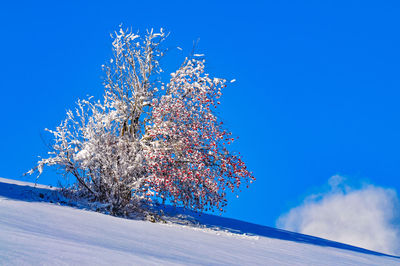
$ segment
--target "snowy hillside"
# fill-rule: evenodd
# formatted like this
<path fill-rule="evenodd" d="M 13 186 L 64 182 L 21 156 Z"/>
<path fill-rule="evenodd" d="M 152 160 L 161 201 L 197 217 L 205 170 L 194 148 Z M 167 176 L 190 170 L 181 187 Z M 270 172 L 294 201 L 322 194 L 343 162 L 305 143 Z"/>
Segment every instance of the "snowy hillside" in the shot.
<path fill-rule="evenodd" d="M 34 188 L 32 184 L 12 180 L 0 179 L 0 265 L 58 265 L 62 264 L 109 265 L 174 265 L 178 264 L 189 265 L 199 264 L 206 265 L 400 265 L 400 259 L 370 251 L 322 239 L 210 215 L 204 215 L 197 217 L 205 227 L 193 226 L 169 223 L 167 224 L 123 219 L 85 210 L 52 203 L 55 192 L 48 187 L 42 186 Z"/>

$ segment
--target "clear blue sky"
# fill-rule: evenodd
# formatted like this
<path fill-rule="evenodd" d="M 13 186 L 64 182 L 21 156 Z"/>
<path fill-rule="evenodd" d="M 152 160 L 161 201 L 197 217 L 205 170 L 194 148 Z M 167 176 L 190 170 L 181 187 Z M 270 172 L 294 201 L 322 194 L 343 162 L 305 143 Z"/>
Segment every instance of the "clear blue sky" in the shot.
<path fill-rule="evenodd" d="M 225 216 L 272 226 L 279 215 L 300 202 L 305 195 L 326 182 L 331 175 L 340 174 L 354 180 L 365 180 L 379 186 L 391 187 L 400 192 L 400 49 L 400 5 L 398 1 L 127 1 L 84 1 L 47 1 L 15 2 L 3 1 L 0 10 L 0 74 L 1 86 L 0 176 L 17 179 L 34 165 L 38 155 L 45 155 L 46 149 L 40 134 L 49 139 L 43 128 L 54 128 L 65 116 L 66 109 L 74 107 L 76 99 L 88 95 L 101 96 L 101 65 L 111 56 L 110 34 L 120 23 L 140 30 L 163 27 L 172 33 L 167 44 L 172 48 L 164 68 L 169 69 L 183 56 L 174 47 L 181 46 L 188 54 L 194 40 L 200 38 L 198 51 L 206 54 L 209 72 L 217 76 L 238 81 L 226 89 L 220 112 L 229 129 L 240 138 L 235 147 L 242 155 L 257 179 L 251 188 L 242 192 L 239 199 L 232 197 Z M 42 176 L 40 183 L 56 185 L 56 172 Z"/>

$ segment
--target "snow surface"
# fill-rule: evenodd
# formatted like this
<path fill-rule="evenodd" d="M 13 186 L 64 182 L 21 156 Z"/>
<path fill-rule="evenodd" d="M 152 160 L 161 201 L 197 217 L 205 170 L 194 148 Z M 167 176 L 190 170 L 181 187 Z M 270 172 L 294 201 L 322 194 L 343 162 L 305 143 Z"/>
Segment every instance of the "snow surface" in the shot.
<path fill-rule="evenodd" d="M 57 196 L 57 190 L 44 186 L 34 186 L 30 183 L 0 178 L 0 265 L 144 265 L 294 265 L 400 265 L 400 258 L 386 255 L 347 245 L 318 238 L 211 215 L 202 215 L 186 214 L 191 222 L 186 225 L 174 223 L 153 223 L 145 221 L 124 219 L 50 202 L 57 200 L 62 202 L 62 197 Z M 192 223 L 195 219 L 200 221 L 203 225 L 196 225 Z"/>

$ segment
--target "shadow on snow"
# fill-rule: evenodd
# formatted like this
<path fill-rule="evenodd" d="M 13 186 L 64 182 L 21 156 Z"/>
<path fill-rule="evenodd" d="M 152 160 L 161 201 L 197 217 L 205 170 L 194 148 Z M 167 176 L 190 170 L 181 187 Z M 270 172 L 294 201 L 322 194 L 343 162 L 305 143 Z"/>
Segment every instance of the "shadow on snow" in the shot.
<path fill-rule="evenodd" d="M 224 231 L 239 234 L 254 235 L 266 237 L 315 245 L 343 249 L 368 254 L 382 256 L 387 256 L 395 258 L 400 258 L 400 257 L 385 254 L 357 247 L 316 237 L 288 231 L 232 219 L 209 214 L 192 212 L 178 207 L 166 206 L 160 208 L 172 218 L 177 217 L 177 224 L 186 221 L 190 224 L 196 224 L 206 228 Z M 24 184 L 15 184 L 6 182 L 6 179 L 0 179 L 0 197 L 4 197 L 9 199 L 26 201 L 31 202 L 45 202 L 67 204 L 68 201 L 55 189 L 46 188 Z"/>

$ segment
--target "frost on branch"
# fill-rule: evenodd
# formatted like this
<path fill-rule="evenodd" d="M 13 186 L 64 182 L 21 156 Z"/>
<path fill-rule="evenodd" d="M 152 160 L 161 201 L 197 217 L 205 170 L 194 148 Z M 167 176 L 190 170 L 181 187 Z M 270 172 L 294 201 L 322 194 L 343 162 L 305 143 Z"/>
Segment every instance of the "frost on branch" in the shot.
<path fill-rule="evenodd" d="M 107 204 L 112 214 L 120 214 L 132 208 L 140 209 L 146 203 L 153 201 L 166 201 L 195 210 L 222 209 L 226 204 L 226 192 L 238 190 L 241 185 L 254 179 L 241 159 L 229 151 L 227 146 L 234 140 L 229 132 L 225 130 L 215 113 L 226 81 L 222 79 L 212 78 L 205 72 L 204 60 L 187 58 L 179 69 L 171 75 L 170 81 L 166 85 L 160 81 L 161 69 L 159 63 L 162 53 L 160 45 L 167 35 L 161 30 L 158 34 L 149 30 L 143 38 L 131 32 L 121 30 L 113 35 L 113 57 L 108 65 L 104 66 L 105 76 L 104 84 L 105 92 L 102 101 L 78 100 L 76 110 L 67 112 L 67 118 L 54 130 L 47 130 L 54 136 L 54 142 L 48 158 L 40 160 L 37 167 L 28 173 L 42 172 L 44 166 L 55 166 L 62 170 L 65 175 L 74 175 L 76 182 L 73 188 L 89 199 Z"/>
<path fill-rule="evenodd" d="M 226 145 L 233 141 L 231 134 L 223 129 L 213 111 L 219 103 L 218 100 L 222 94 L 221 90 L 224 86 L 225 80 L 215 78 L 211 79 L 204 71 L 204 62 L 192 59 L 186 61 L 180 69 L 171 75 L 172 77 L 166 89 L 166 94 L 161 96 L 160 100 L 155 102 L 151 115 L 152 123 L 147 133 L 150 140 L 146 153 L 146 159 L 148 172 L 147 181 L 151 189 L 155 191 L 156 195 L 164 199 L 169 199 L 175 204 L 179 204 L 191 209 L 202 210 L 214 207 L 220 209 L 226 205 L 225 189 L 233 190 L 240 187 L 241 182 L 246 181 L 251 175 L 240 158 L 229 153 Z"/>

